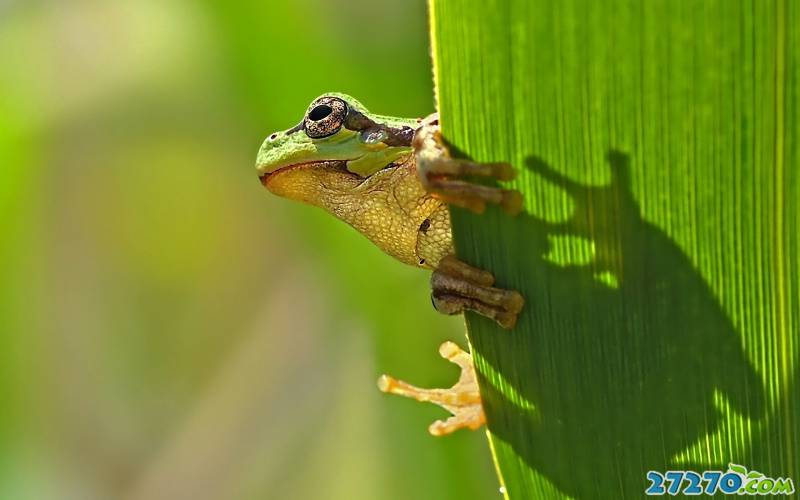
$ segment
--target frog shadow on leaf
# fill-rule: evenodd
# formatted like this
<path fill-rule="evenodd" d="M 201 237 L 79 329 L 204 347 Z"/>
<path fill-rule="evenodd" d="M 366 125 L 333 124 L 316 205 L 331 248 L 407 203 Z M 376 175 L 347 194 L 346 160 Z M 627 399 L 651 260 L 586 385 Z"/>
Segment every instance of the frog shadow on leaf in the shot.
<path fill-rule="evenodd" d="M 745 418 L 760 419 L 765 413 L 764 391 L 760 380 L 742 350 L 741 339 L 707 283 L 678 245 L 659 228 L 644 219 L 631 191 L 629 156 L 614 150 L 606 155 L 613 176 L 609 185 L 591 186 L 572 181 L 536 157 L 527 158 L 527 167 L 545 181 L 564 191 L 574 202 L 573 214 L 564 222 L 550 222 L 525 213 L 507 222 L 516 234 L 526 234 L 524 251 L 530 258 L 519 263 L 517 280 L 527 303 L 519 322 L 529 328 L 473 335 L 473 350 L 496 370 L 518 377 L 507 381 L 533 409 L 511 402 L 485 379 L 481 380 L 489 428 L 494 435 L 514 447 L 518 455 L 564 493 L 576 498 L 643 498 L 648 470 L 719 468 L 730 458 L 746 461 L 746 457 L 720 457 L 720 463 L 674 463 L 673 458 L 700 442 L 709 429 L 717 429 L 722 422 L 722 405 Z M 550 251 L 552 237 L 585 237 L 594 243 L 594 257 L 588 264 L 558 265 L 545 257 Z M 520 417 L 509 419 L 499 410 L 517 404 Z M 612 281 L 599 279 L 601 275 L 613 276 Z"/>

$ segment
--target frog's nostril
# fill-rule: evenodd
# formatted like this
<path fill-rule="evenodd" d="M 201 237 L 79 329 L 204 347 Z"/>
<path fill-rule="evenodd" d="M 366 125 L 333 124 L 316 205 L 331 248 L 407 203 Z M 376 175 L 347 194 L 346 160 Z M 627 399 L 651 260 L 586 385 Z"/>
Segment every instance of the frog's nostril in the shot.
<path fill-rule="evenodd" d="M 274 140 L 276 139 L 278 134 L 276 133 L 272 133 L 274 134 L 271 134 L 269 138 L 270 140 Z"/>

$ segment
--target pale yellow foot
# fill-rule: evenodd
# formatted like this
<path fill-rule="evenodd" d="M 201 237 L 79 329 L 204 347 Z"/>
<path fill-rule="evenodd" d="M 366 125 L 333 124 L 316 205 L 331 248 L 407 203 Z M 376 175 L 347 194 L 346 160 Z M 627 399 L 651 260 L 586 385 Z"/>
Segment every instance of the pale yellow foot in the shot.
<path fill-rule="evenodd" d="M 485 423 L 485 418 L 481 404 L 481 400 L 471 356 L 454 343 L 447 341 L 440 346 L 439 352 L 442 357 L 456 364 L 462 369 L 458 382 L 449 389 L 423 389 L 386 375 L 382 375 L 378 381 L 378 387 L 382 392 L 395 394 L 425 402 L 430 402 L 436 404 L 450 412 L 452 416 L 445 420 L 437 420 L 429 426 L 429 432 L 436 437 L 448 434 L 462 428 L 477 429 Z"/>

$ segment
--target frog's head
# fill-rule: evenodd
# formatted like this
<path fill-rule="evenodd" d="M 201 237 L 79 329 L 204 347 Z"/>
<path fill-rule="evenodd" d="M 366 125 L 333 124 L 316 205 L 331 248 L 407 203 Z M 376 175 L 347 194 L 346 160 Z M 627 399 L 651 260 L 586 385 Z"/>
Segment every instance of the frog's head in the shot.
<path fill-rule="evenodd" d="M 365 178 L 407 156 L 411 151 L 411 143 L 418 121 L 371 115 L 357 100 L 342 94 L 330 93 L 319 97 L 313 101 L 299 124 L 285 131 L 273 133 L 265 140 L 258 153 L 256 167 L 262 184 L 275 194 L 315 204 L 323 189 L 332 190 L 345 189 L 358 184 Z"/>

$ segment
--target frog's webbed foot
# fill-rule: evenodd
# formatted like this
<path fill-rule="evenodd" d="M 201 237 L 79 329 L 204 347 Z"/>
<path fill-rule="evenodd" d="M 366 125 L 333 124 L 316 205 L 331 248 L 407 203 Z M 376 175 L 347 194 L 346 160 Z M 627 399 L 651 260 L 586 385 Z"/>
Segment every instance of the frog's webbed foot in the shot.
<path fill-rule="evenodd" d="M 441 260 L 437 268 L 431 276 L 432 300 L 434 307 L 440 312 L 447 314 L 458 314 L 466 310 L 472 310 L 494 320 L 503 328 L 510 329 L 514 327 L 519 313 L 523 309 L 524 299 L 518 291 L 501 289 L 493 287 L 494 277 L 491 273 L 471 266 L 450 255 Z"/>
<path fill-rule="evenodd" d="M 486 186 L 465 181 L 463 177 L 475 176 L 492 178 L 504 181 L 513 180 L 517 174 L 509 163 L 479 163 L 467 160 L 452 158 L 441 136 L 437 114 L 433 114 L 425 119 L 415 134 L 413 144 L 418 176 L 427 191 L 447 203 L 468 209 L 476 213 L 482 213 L 487 203 L 500 205 L 506 212 L 513 215 L 522 209 L 522 196 L 518 191 Z"/>
<path fill-rule="evenodd" d="M 458 365 L 462 369 L 458 382 L 449 389 L 423 389 L 393 378 L 387 375 L 382 375 L 378 381 L 378 387 L 382 392 L 395 394 L 415 399 L 422 402 L 431 402 L 440 406 L 450 412 L 452 416 L 445 420 L 438 420 L 431 424 L 428 429 L 433 436 L 440 436 L 448 434 L 462 428 L 467 428 L 475 430 L 485 423 L 485 417 L 483 411 L 475 373 L 470 354 L 464 351 L 453 342 L 445 342 L 439 347 L 439 352 L 442 357 Z"/>

